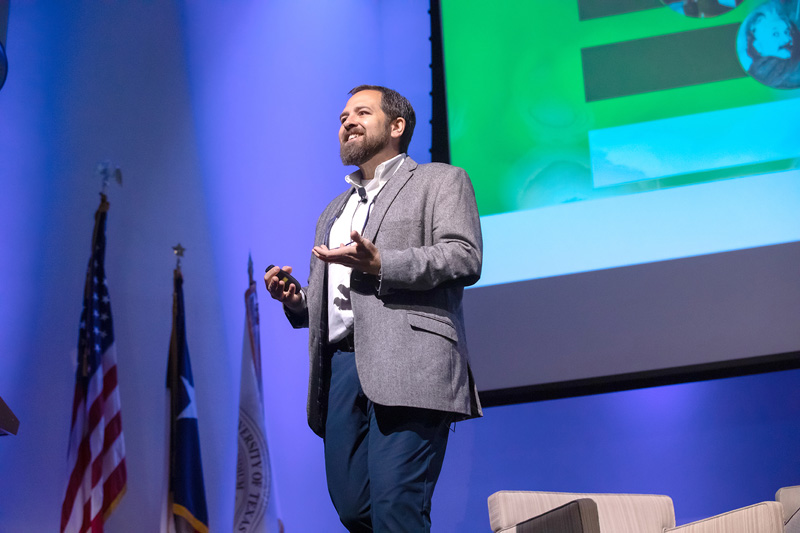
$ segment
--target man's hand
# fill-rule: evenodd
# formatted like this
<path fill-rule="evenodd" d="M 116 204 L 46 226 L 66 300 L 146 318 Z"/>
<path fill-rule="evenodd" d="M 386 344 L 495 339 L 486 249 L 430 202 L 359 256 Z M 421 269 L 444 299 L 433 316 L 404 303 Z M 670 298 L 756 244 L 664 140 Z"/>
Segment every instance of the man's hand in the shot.
<path fill-rule="evenodd" d="M 332 249 L 327 248 L 325 245 L 315 246 L 312 251 L 314 256 L 327 263 L 340 264 L 366 273 L 376 275 L 380 274 L 381 266 L 380 254 L 376 246 L 370 241 L 362 237 L 355 229 L 350 235 L 353 242 L 348 245 L 342 245 L 338 248 Z"/>
<path fill-rule="evenodd" d="M 284 282 L 279 279 L 277 275 L 281 268 L 276 266 L 265 273 L 264 277 L 266 288 L 272 298 L 283 303 L 291 312 L 300 313 L 303 309 L 301 293 L 296 292 L 294 284 L 290 284 L 287 290 Z M 281 269 L 288 273 L 292 272 L 292 266 L 285 266 Z"/>

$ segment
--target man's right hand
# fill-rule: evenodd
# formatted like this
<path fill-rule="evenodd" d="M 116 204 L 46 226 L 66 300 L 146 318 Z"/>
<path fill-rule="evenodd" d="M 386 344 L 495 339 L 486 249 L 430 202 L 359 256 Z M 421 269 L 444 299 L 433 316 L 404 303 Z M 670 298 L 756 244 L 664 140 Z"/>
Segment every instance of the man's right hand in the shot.
<path fill-rule="evenodd" d="M 267 290 L 272 298 L 283 303 L 289 310 L 295 313 L 301 313 L 303 310 L 303 299 L 301 294 L 295 291 L 295 284 L 290 284 L 287 290 L 284 282 L 279 279 L 277 275 L 281 268 L 277 266 L 275 266 L 265 273 L 264 279 Z M 281 267 L 285 272 L 291 274 L 292 270 L 292 266 Z"/>

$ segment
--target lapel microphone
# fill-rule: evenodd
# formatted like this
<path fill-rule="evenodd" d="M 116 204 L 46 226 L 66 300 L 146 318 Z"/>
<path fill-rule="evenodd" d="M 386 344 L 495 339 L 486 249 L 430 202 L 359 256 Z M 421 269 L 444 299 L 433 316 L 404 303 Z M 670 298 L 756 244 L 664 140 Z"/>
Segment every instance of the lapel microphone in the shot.
<path fill-rule="evenodd" d="M 356 189 L 360 198 L 360 202 L 364 203 L 368 203 L 368 199 L 367 194 L 365 188 L 361 187 L 357 187 Z"/>

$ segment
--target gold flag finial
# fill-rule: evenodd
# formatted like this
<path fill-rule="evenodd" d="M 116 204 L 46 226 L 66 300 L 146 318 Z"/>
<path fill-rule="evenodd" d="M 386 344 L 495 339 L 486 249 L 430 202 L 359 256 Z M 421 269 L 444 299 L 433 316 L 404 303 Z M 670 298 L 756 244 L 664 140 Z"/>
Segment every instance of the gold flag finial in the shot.
<path fill-rule="evenodd" d="M 184 255 L 184 253 L 186 249 L 179 243 L 171 248 L 176 256 L 176 268 L 180 270 L 181 259 Z"/>

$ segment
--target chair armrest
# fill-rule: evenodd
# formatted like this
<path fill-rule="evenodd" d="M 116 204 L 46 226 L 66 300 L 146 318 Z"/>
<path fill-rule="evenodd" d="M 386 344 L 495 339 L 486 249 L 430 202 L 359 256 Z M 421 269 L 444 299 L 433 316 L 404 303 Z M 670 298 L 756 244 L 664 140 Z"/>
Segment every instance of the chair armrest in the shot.
<path fill-rule="evenodd" d="M 779 489 L 776 494 L 775 499 L 783 505 L 783 515 L 784 523 L 788 525 L 790 520 L 797 521 L 800 516 L 798 513 L 798 509 L 800 509 L 800 486 L 792 486 Z"/>
<path fill-rule="evenodd" d="M 770 501 L 760 503 L 673 528 L 665 529 L 664 533 L 783 533 L 782 507 L 779 503 Z"/>
<path fill-rule="evenodd" d="M 675 523 L 672 501 L 669 497 L 660 495 L 575 493 L 544 492 L 534 491 L 500 491 L 491 495 L 488 499 L 489 514 L 492 531 L 499 532 L 509 529 L 518 524 L 575 500 L 589 498 L 596 503 L 601 531 L 609 531 L 613 533 L 663 533 L 665 528 L 674 527 Z"/>
<path fill-rule="evenodd" d="M 600 533 L 600 529 L 596 503 L 592 499 L 582 498 L 571 502 L 520 523 L 509 529 L 507 529 L 502 533 Z"/>

